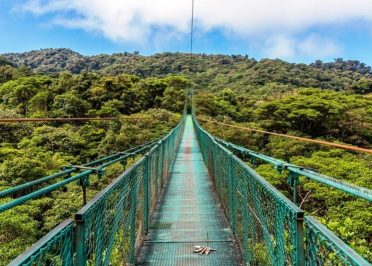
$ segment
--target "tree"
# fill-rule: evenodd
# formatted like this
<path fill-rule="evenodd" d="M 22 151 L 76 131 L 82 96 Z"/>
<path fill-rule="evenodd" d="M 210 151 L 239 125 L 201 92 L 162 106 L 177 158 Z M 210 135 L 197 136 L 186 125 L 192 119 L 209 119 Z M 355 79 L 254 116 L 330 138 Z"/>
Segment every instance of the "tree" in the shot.
<path fill-rule="evenodd" d="M 163 97 L 161 104 L 162 108 L 164 108 L 174 112 L 180 112 L 183 110 L 186 94 L 186 90 L 190 83 L 188 80 L 183 77 L 177 76 L 169 76 L 164 79 L 164 81 L 167 85 L 167 87 L 164 92 Z"/>
<path fill-rule="evenodd" d="M 41 162 L 35 159 L 30 158 L 24 154 L 22 157 L 17 157 L 9 159 L 4 160 L 4 161 L 0 166 L 0 176 L 9 184 L 13 186 L 32 181 L 38 178 L 45 176 L 46 172 Z"/>
<path fill-rule="evenodd" d="M 365 94 L 372 93 L 372 79 L 362 78 L 364 79 L 362 79 L 355 83 L 351 86 L 351 89 L 357 93 L 361 94 Z"/>
<path fill-rule="evenodd" d="M 4 104 L 12 108 L 17 108 L 18 112 L 24 115 L 27 115 L 29 104 L 30 99 L 35 96 L 38 92 L 43 90 L 47 88 L 48 84 L 50 84 L 51 80 L 50 78 L 41 76 L 34 77 L 25 77 L 19 78 L 15 80 L 9 81 L 0 86 L 0 96 L 3 100 L 3 104 Z"/>
<path fill-rule="evenodd" d="M 77 93 L 73 91 L 70 91 L 63 94 L 59 95 L 57 95 L 54 99 L 53 108 L 53 112 L 55 116 L 70 117 L 77 117 L 84 116 L 87 111 L 89 110 L 90 106 L 90 104 L 86 101 L 79 97 Z"/>
<path fill-rule="evenodd" d="M 25 139 L 20 143 L 26 147 L 43 147 L 47 150 L 54 152 L 60 152 L 75 156 L 79 155 L 79 153 L 86 144 L 84 139 L 80 136 L 78 130 L 72 126 L 66 125 L 63 127 L 54 127 L 45 125 L 35 129 L 31 135 L 30 139 Z"/>
<path fill-rule="evenodd" d="M 280 99 L 266 102 L 261 104 L 257 111 L 258 118 L 263 126 L 270 130 L 275 130 L 285 132 L 291 129 L 315 137 L 330 134 L 339 137 L 341 132 L 346 133 L 341 126 L 345 121 L 349 120 L 352 113 L 361 108 L 368 109 L 370 105 L 368 100 L 356 95 L 349 95 L 328 90 L 312 89 L 301 89 Z"/>
<path fill-rule="evenodd" d="M 145 100 L 144 107 L 145 109 L 152 108 L 156 108 L 160 107 L 161 103 L 161 99 L 168 85 L 167 81 L 163 79 L 153 78 L 149 78 L 142 81 L 139 86 L 140 86 L 139 90 L 144 90 L 145 94 L 144 96 Z"/>
<path fill-rule="evenodd" d="M 0 66 L 0 84 L 3 83 L 4 83 L 12 79 L 16 70 L 16 69 L 11 66 L 7 65 L 2 65 L 4 66 Z"/>
<path fill-rule="evenodd" d="M 23 206 L 1 213 L 0 218 L 0 261 L 2 265 L 6 264 L 23 252 L 24 252 L 26 248 L 30 246 L 37 241 L 38 223 L 33 217 L 28 214 L 30 206 Z"/>
<path fill-rule="evenodd" d="M 52 94 L 51 96 L 50 92 L 44 91 L 46 92 L 40 92 L 34 96 L 33 96 L 29 102 L 29 108 L 30 112 L 38 114 L 40 114 L 45 117 L 46 116 L 48 115 L 48 112 L 50 108 L 51 103 L 53 99 Z"/>
<path fill-rule="evenodd" d="M 24 136 L 29 134 L 32 130 L 32 129 L 31 125 L 27 124 L 16 124 L 12 123 L 10 124 L 0 123 L 0 144 L 5 144 L 6 142 L 11 143 L 18 143 L 23 137 Z M 0 105 L 0 117 L 6 119 L 6 118 L 10 119 L 12 118 L 16 119 L 21 117 L 15 110 L 9 109 L 4 107 Z"/>

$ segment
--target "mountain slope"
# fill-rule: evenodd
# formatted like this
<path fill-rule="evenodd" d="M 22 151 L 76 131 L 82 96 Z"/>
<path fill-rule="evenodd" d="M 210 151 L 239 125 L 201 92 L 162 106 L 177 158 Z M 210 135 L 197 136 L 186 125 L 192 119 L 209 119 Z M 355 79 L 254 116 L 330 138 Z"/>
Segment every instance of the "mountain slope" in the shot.
<path fill-rule="evenodd" d="M 262 59 L 258 61 L 247 56 L 235 55 L 215 55 L 197 54 L 191 59 L 189 55 L 184 53 L 164 53 L 147 56 L 140 55 L 136 52 L 132 53 L 118 53 L 110 55 L 105 54 L 90 56 L 85 56 L 68 49 L 44 49 L 22 53 L 9 53 L 1 55 L 7 60 L 18 66 L 24 65 L 40 73 L 52 73 L 67 71 L 75 74 L 92 71 L 96 71 L 106 75 L 115 75 L 123 73 L 134 74 L 141 77 L 164 76 L 171 74 L 183 74 L 191 77 L 199 89 L 206 89 L 214 91 L 218 91 L 226 87 L 243 92 L 255 91 L 259 88 L 265 95 L 265 91 L 280 90 L 303 87 L 317 87 L 325 89 L 342 90 L 356 90 L 354 86 L 368 86 L 364 93 L 372 92 L 372 74 L 371 67 L 354 60 L 346 61 L 338 59 L 330 63 L 325 63 L 318 61 L 310 65 L 289 63 L 279 60 Z"/>

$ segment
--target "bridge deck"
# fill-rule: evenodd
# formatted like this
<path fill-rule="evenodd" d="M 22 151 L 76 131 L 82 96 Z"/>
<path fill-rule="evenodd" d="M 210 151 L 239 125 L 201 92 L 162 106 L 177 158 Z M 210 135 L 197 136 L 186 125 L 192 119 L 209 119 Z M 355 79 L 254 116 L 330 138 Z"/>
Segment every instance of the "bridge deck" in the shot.
<path fill-rule="evenodd" d="M 204 163 L 194 130 L 191 117 L 188 115 L 182 141 L 172 169 L 170 178 L 161 198 L 157 204 L 151 224 L 151 228 L 142 248 L 139 260 L 139 265 L 225 265 L 240 265 L 240 253 L 236 247 L 229 227 L 220 204 L 214 192 L 212 182 Z M 218 249 L 212 252 L 207 256 L 193 253 L 193 245 L 203 245 Z"/>

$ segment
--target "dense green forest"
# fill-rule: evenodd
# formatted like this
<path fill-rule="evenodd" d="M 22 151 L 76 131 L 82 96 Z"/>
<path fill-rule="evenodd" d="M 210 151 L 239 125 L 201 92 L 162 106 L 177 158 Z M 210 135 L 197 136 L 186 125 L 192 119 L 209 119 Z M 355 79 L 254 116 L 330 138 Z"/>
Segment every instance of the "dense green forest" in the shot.
<path fill-rule="evenodd" d="M 170 130 L 180 119 L 184 101 L 184 91 L 191 86 L 196 90 L 195 102 L 197 115 L 224 122 L 272 131 L 372 148 L 372 69 L 361 62 L 338 59 L 331 63 L 293 64 L 278 60 L 263 59 L 259 61 L 240 55 L 195 55 L 191 60 L 188 54 L 170 53 L 141 56 L 137 52 L 108 55 L 84 56 L 67 49 L 47 49 L 19 54 L 5 54 L 0 57 L 0 118 L 35 117 L 67 117 L 116 116 L 119 120 L 95 122 L 0 124 L 0 190 L 30 181 L 55 172 L 69 164 L 78 164 L 158 138 Z M 204 127 L 213 134 L 251 149 L 312 169 L 341 180 L 372 189 L 372 160 L 371 156 L 255 133 L 203 122 Z M 39 200 L 35 200 L 0 215 L 0 263 L 9 261 L 62 221 L 81 207 L 81 188 L 77 185 L 70 185 L 67 190 L 54 192 Z M 367 202 L 303 179 L 300 186 L 300 200 L 302 208 L 318 218 L 339 236 L 370 261 L 372 260 L 372 205 Z M 287 183 L 286 173 L 279 175 L 271 165 L 259 163 L 253 167 L 269 181 L 287 195 L 291 195 L 291 189 Z M 113 165 L 101 181 L 95 180 L 89 190 L 90 199 L 123 169 L 119 165 Z M 0 199 L 0 204 L 11 199 Z"/>
<path fill-rule="evenodd" d="M 372 93 L 372 69 L 359 61 L 337 59 L 331 63 L 325 63 L 317 61 L 310 65 L 302 64 L 293 64 L 280 60 L 263 59 L 259 61 L 242 55 L 217 55 L 197 54 L 190 58 L 189 54 L 179 53 L 163 53 L 150 56 L 142 56 L 138 52 L 130 53 L 120 53 L 109 55 L 84 56 L 67 49 L 45 49 L 18 54 L 2 54 L 3 58 L 15 66 L 25 66 L 38 73 L 58 73 L 62 71 L 66 71 L 76 74 L 96 72 L 111 76 L 122 74 L 132 74 L 142 78 L 153 77 L 161 77 L 169 75 L 185 75 L 192 78 L 197 89 L 205 89 L 216 92 L 227 87 L 240 92 L 254 92 L 254 97 L 265 94 L 273 89 L 283 91 L 294 88 L 313 87 L 325 89 L 353 91 L 359 93 Z M 12 73 L 6 68 L 0 70 L 0 80 Z M 260 93 L 255 92 L 259 87 Z"/>

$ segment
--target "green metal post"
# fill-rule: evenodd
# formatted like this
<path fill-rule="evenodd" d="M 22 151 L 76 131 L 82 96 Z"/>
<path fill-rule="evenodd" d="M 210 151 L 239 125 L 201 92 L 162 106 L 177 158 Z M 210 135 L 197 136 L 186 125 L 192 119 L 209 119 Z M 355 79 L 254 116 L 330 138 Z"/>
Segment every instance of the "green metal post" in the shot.
<path fill-rule="evenodd" d="M 293 202 L 297 205 L 298 205 L 298 201 L 297 190 L 297 183 L 295 180 L 293 187 Z"/>
<path fill-rule="evenodd" d="M 230 153 L 229 156 L 229 166 L 228 179 L 229 185 L 228 183 L 229 191 L 229 210 L 231 228 L 235 234 L 236 225 L 235 216 L 235 183 L 233 173 L 233 153 Z"/>
<path fill-rule="evenodd" d="M 164 146 L 163 141 L 161 141 L 159 142 L 159 146 L 160 152 L 159 150 L 160 164 L 160 176 L 157 178 L 161 178 L 156 182 L 157 188 L 157 193 L 159 190 L 159 181 L 160 183 L 160 188 L 161 190 L 162 186 L 163 181 L 162 183 L 164 173 L 163 169 L 164 165 L 163 167 L 164 153 L 163 155 Z"/>
<path fill-rule="evenodd" d="M 87 262 L 85 250 L 86 250 L 85 241 L 85 223 L 83 215 L 76 214 L 75 216 L 76 228 L 76 236 L 75 240 L 76 248 L 76 265 L 83 266 L 85 266 Z"/>
<path fill-rule="evenodd" d="M 86 205 L 87 201 L 86 188 L 87 187 L 84 181 L 83 182 L 82 186 L 83 194 L 83 206 Z"/>
<path fill-rule="evenodd" d="M 144 220 L 144 230 L 146 234 L 147 234 L 149 227 L 149 223 L 150 195 L 150 178 L 151 158 L 150 156 L 146 154 L 145 156 L 144 173 Z"/>
<path fill-rule="evenodd" d="M 122 165 L 124 172 L 126 170 L 127 160 L 127 158 L 121 161 L 120 162 L 121 166 Z"/>
<path fill-rule="evenodd" d="M 304 248 L 304 243 L 305 239 L 304 234 L 304 212 L 299 212 L 297 213 L 296 222 L 296 248 L 296 257 L 297 266 L 303 266 L 305 265 Z"/>
<path fill-rule="evenodd" d="M 131 201 L 131 211 L 130 232 L 130 246 L 129 263 L 132 265 L 136 264 L 135 263 L 135 251 L 136 231 L 136 223 L 137 203 L 137 186 L 136 184 L 133 176 L 130 176 L 130 181 Z"/>
<path fill-rule="evenodd" d="M 293 201 L 297 206 L 298 204 L 298 198 L 297 187 L 299 183 L 299 174 L 292 172 L 290 172 L 288 178 L 288 182 L 292 188 L 293 190 Z"/>

